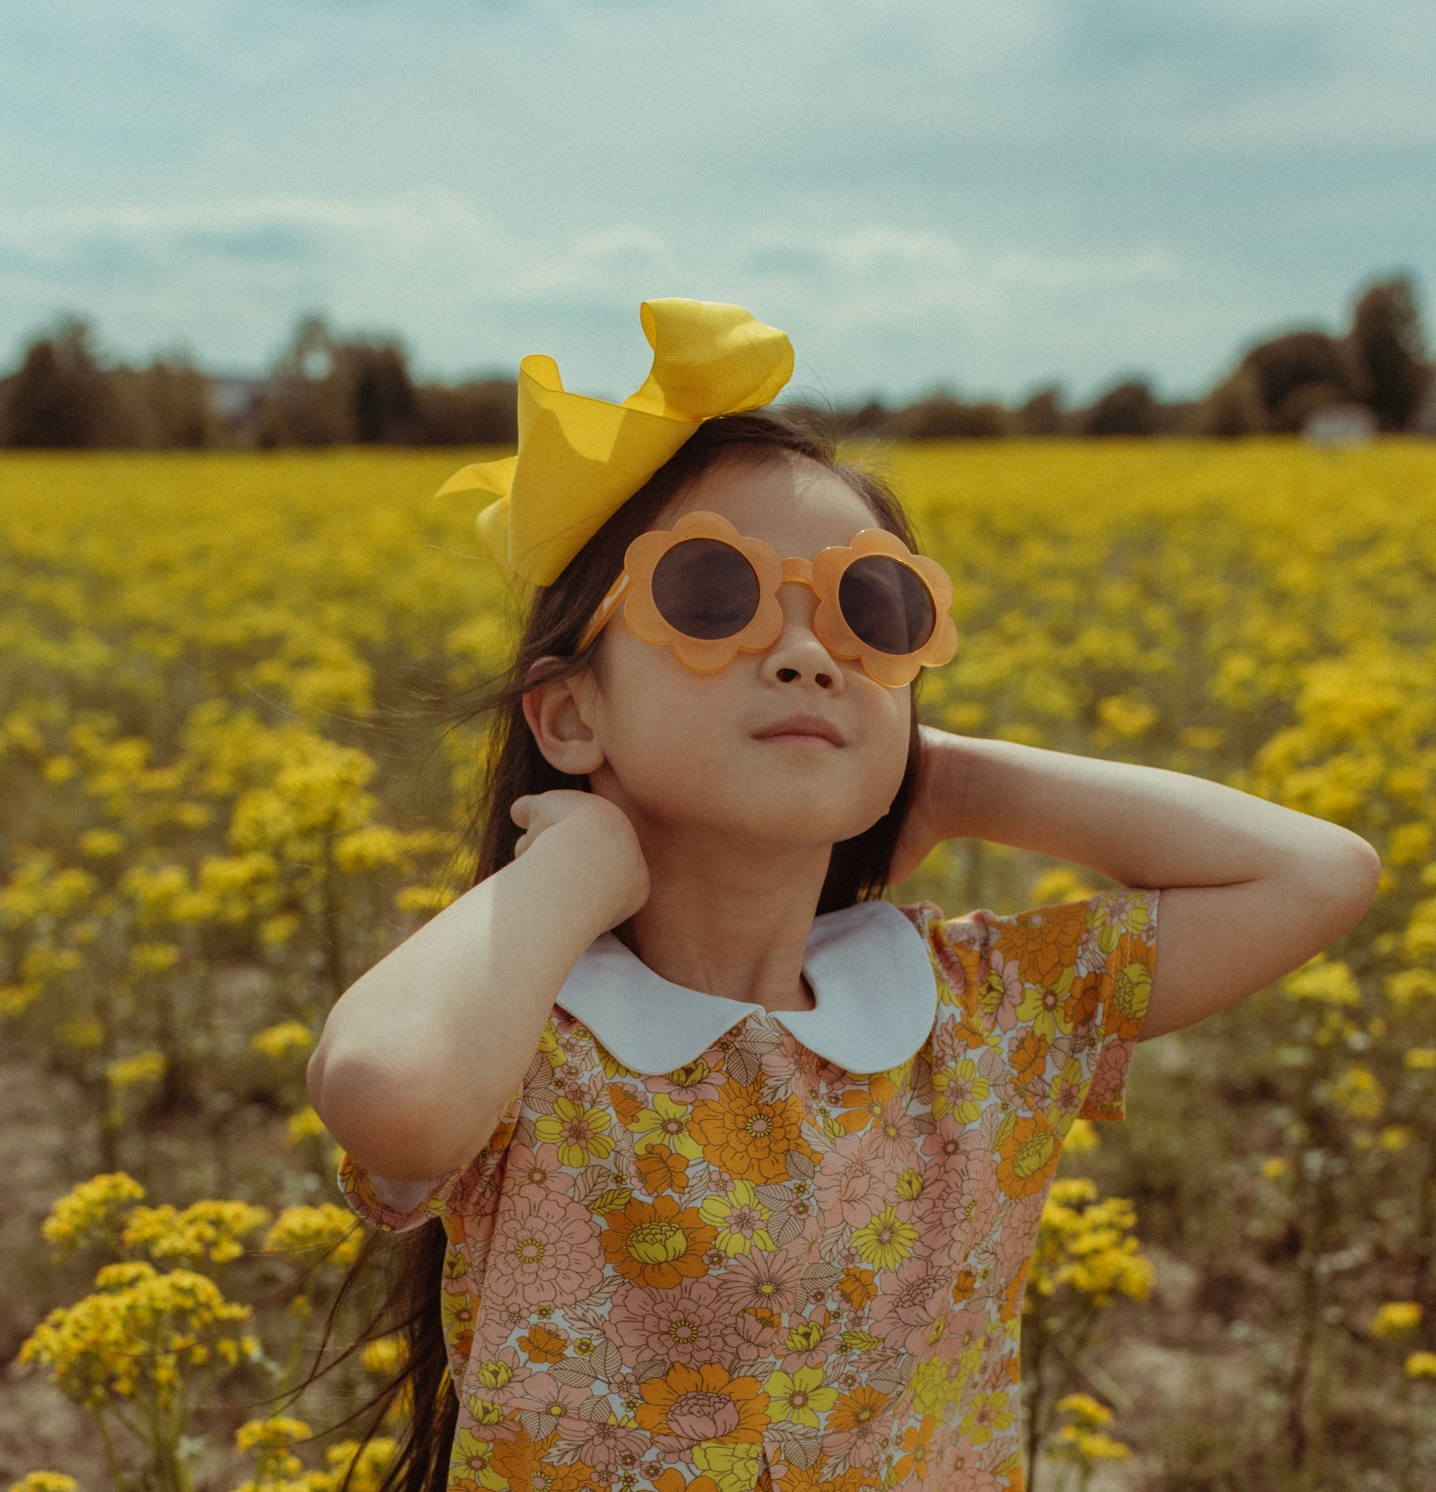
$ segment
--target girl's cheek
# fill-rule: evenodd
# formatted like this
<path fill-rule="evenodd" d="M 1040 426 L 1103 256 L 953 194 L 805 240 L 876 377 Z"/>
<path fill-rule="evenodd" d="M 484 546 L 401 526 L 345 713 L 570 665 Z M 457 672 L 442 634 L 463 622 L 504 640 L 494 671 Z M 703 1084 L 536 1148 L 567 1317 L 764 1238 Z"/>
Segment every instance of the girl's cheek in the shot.
<path fill-rule="evenodd" d="M 626 708 L 621 694 L 607 700 L 602 735 L 606 756 L 615 773 L 629 790 L 640 795 L 686 784 L 700 785 L 711 777 L 715 760 L 730 755 L 732 742 L 722 727 L 723 711 L 713 709 L 713 701 L 693 698 L 685 692 L 655 689 L 633 691 Z"/>

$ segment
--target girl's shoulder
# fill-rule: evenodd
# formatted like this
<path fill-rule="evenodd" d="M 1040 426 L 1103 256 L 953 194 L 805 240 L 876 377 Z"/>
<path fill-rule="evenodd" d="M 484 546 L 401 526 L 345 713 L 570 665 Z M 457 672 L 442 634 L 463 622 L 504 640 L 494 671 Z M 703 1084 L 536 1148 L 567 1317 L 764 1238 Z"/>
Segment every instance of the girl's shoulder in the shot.
<path fill-rule="evenodd" d="M 1076 901 L 1000 916 L 983 908 L 952 919 L 931 903 L 903 909 L 927 941 L 938 986 L 939 1012 L 933 1035 L 933 1065 L 939 1070 L 969 1063 L 1002 1085 L 1014 1107 L 1038 1107 L 1061 1094 L 1060 1118 L 1121 1119 L 1132 1052 L 1146 1016 L 1155 969 L 1159 891 L 1122 888 Z"/>
<path fill-rule="evenodd" d="M 1155 952 L 1159 891 L 1120 888 L 1083 899 L 1002 915 L 980 908 L 952 918 L 932 902 L 900 907 L 935 954 L 941 971 L 959 977 L 969 969 L 1015 965 L 1015 972 L 1032 982 L 1049 982 L 1066 969 L 1083 978 L 1139 957 L 1151 962 Z"/>

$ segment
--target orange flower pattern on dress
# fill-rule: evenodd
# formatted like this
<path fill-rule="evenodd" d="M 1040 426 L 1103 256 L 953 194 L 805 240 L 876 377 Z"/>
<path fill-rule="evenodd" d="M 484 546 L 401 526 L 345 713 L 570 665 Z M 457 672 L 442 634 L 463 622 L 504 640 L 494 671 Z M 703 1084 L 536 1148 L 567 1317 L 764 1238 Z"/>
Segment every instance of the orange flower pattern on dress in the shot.
<path fill-rule="evenodd" d="M 846 1073 L 803 1046 L 773 1017 L 746 1016 L 703 1053 L 668 1075 L 637 1074 L 620 1065 L 589 1030 L 557 1006 L 525 1083 L 481 1156 L 407 1212 L 386 1205 L 382 1187 L 346 1158 L 340 1180 L 351 1207 L 383 1228 L 403 1229 L 441 1218 L 448 1240 L 442 1298 L 445 1335 L 460 1405 L 449 1492 L 591 1492 L 622 1487 L 627 1492 L 1014 1492 L 1024 1484 L 1017 1423 L 1017 1323 L 1041 1206 L 1074 1119 L 1120 1118 L 1131 1051 L 1147 1009 L 1155 960 L 1157 892 L 1119 891 L 1010 918 L 983 912 L 948 921 L 932 906 L 904 909 L 928 945 L 939 997 L 933 1030 L 912 1060 L 886 1073 Z"/>
<path fill-rule="evenodd" d="M 802 1134 L 804 1114 L 801 1103 L 790 1095 L 776 1102 L 763 1100 L 763 1083 L 744 1085 L 729 1082 L 713 1099 L 695 1103 L 688 1134 L 703 1147 L 703 1157 L 719 1170 L 748 1181 L 771 1184 L 786 1180 L 788 1155 L 810 1153 Z"/>
<path fill-rule="evenodd" d="M 881 1117 L 885 1108 L 896 1096 L 894 1085 L 885 1074 L 876 1074 L 864 1086 L 850 1090 L 843 1095 L 835 1120 L 849 1133 L 869 1128 L 873 1122 Z"/>
<path fill-rule="evenodd" d="M 1045 1190 L 1055 1170 L 1061 1146 L 1061 1137 L 1042 1114 L 1023 1117 L 1012 1116 L 1002 1127 L 998 1148 L 999 1162 L 997 1168 L 998 1181 L 1006 1195 L 1015 1199 L 1027 1198 Z"/>
<path fill-rule="evenodd" d="M 567 1334 L 555 1331 L 547 1325 L 539 1323 L 532 1328 L 529 1334 L 518 1337 L 518 1346 L 533 1362 L 550 1363 L 562 1361 L 566 1353 L 569 1341 Z"/>
<path fill-rule="evenodd" d="M 601 1243 L 608 1261 L 625 1277 L 644 1285 L 665 1289 L 675 1287 L 683 1279 L 701 1276 L 709 1271 L 703 1256 L 715 1237 L 717 1229 L 704 1223 L 698 1211 L 680 1208 L 679 1203 L 670 1197 L 659 1197 L 649 1204 L 635 1198 L 627 1203 L 622 1212 L 610 1216 L 611 1227 L 602 1234 Z"/>
<path fill-rule="evenodd" d="M 666 1192 L 681 1193 L 686 1190 L 688 1160 L 684 1156 L 676 1155 L 665 1145 L 656 1145 L 636 1155 L 636 1162 L 644 1187 L 655 1195 Z"/>
<path fill-rule="evenodd" d="M 684 1460 L 697 1445 L 714 1441 L 759 1444 L 768 1425 L 768 1397 L 755 1377 L 732 1377 L 720 1363 L 709 1363 L 695 1369 L 676 1363 L 663 1378 L 651 1378 L 641 1387 L 642 1402 L 636 1406 L 635 1417 L 641 1426 L 651 1432 L 665 1460 Z"/>

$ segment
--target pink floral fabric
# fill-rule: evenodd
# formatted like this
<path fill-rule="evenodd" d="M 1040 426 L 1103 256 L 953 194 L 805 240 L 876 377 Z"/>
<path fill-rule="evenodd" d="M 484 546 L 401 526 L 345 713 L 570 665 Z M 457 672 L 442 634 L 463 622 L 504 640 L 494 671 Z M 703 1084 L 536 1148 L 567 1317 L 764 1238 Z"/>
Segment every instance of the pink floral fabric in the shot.
<path fill-rule="evenodd" d="M 483 1154 L 408 1212 L 388 1208 L 361 1167 L 345 1159 L 340 1182 L 354 1210 L 383 1228 L 404 1229 L 441 1217 L 449 1240 L 441 1305 L 460 1409 L 450 1490 L 682 1492 L 859 1492 L 865 1488 L 995 1492 L 1022 1487 L 1018 1402 L 1021 1302 L 1038 1221 L 1066 1134 L 1076 1117 L 1120 1118 L 1130 1055 L 1145 1015 L 1155 957 L 1157 893 L 1120 891 L 1008 918 L 984 912 L 948 921 L 932 905 L 904 909 L 928 945 L 940 997 L 931 1035 L 912 1059 L 887 1073 L 849 1073 L 816 1056 L 769 1016 L 746 1016 L 686 1068 L 656 1076 L 622 1068 L 587 1028 L 556 1007 L 521 1090 Z"/>

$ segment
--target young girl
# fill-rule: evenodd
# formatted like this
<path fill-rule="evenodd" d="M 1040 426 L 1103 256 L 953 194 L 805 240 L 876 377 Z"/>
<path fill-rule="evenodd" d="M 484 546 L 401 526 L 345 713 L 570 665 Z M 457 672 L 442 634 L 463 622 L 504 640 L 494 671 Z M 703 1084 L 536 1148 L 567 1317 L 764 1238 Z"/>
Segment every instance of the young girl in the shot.
<path fill-rule="evenodd" d="M 1074 1119 L 1120 1117 L 1133 1042 L 1186 1026 L 1270 983 L 1354 925 L 1375 893 L 1376 855 L 1347 831 L 1195 778 L 919 728 L 912 695 L 919 670 L 952 656 L 948 577 L 923 558 L 892 495 L 779 418 L 745 412 L 770 401 L 792 371 L 787 339 L 734 307 L 660 300 L 642 308 L 655 371 L 623 407 L 566 394 L 549 359 L 524 359 L 517 460 L 466 470 L 449 486 L 494 492 L 479 528 L 531 601 L 500 716 L 477 884 L 359 980 L 335 1006 L 309 1070 L 313 1105 L 347 1152 L 341 1182 L 354 1209 L 386 1230 L 422 1229 L 412 1277 L 426 1308 L 411 1332 L 414 1413 L 401 1473 L 409 1488 L 691 1491 L 1021 1488 L 1017 1360 L 1024 1283 L 1045 1194 Z M 1128 889 L 1012 917 L 895 907 L 880 897 L 942 841 L 961 835 L 1018 846 L 1093 867 Z"/>

